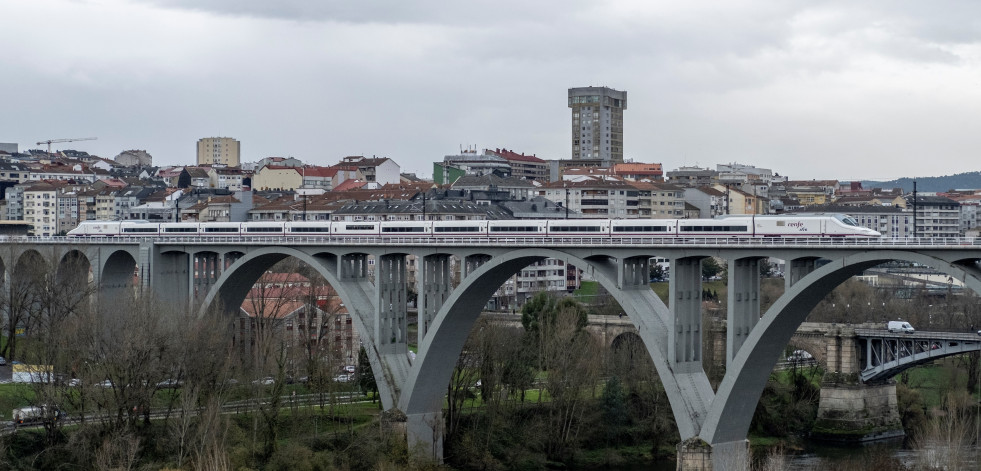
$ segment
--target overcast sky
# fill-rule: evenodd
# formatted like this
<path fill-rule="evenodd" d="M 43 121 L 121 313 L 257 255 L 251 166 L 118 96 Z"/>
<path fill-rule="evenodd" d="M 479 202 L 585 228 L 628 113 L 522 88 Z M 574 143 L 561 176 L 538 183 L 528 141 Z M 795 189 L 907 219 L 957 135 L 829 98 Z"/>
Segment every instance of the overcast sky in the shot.
<path fill-rule="evenodd" d="M 329 165 L 348 155 L 389 156 L 406 172 L 432 174 L 432 163 L 467 146 L 510 149 L 548 159 L 571 158 L 568 87 L 605 86 L 628 92 L 624 142 L 626 159 L 662 163 L 667 171 L 682 166 L 735 162 L 769 168 L 792 178 L 881 178 L 943 175 L 981 169 L 981 1 L 852 1 L 778 0 L 703 1 L 355 0 L 8 0 L 0 2 L 0 142 L 17 142 L 24 151 L 40 140 L 98 136 L 98 140 L 60 145 L 111 158 L 126 149 L 146 149 L 160 165 L 193 163 L 197 138 L 226 135 L 241 140 L 244 162 L 271 156 L 293 156 L 314 164 Z"/>

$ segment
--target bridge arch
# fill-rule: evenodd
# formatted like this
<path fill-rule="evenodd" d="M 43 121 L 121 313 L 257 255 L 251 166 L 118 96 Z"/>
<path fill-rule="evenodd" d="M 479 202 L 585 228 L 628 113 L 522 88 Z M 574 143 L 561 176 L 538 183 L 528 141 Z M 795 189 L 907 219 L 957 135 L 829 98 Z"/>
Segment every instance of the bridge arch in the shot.
<path fill-rule="evenodd" d="M 134 285 L 134 278 L 136 275 L 137 263 L 132 254 L 125 250 L 118 250 L 111 253 L 102 266 L 99 283 L 99 289 L 111 296 L 122 295 L 126 289 L 132 289 Z"/>
<path fill-rule="evenodd" d="M 891 261 L 905 261 L 922 264 L 961 281 L 976 293 L 981 293 L 981 279 L 971 267 L 976 259 L 949 260 L 916 252 L 884 250 L 856 253 L 837 258 L 804 276 L 787 290 L 762 317 L 731 362 L 703 425 L 700 437 L 712 445 L 745 439 L 757 403 L 770 373 L 785 346 L 813 308 L 826 294 L 851 277 L 879 264 Z"/>
<path fill-rule="evenodd" d="M 649 289 L 619 289 L 616 265 L 609 262 L 609 257 L 580 258 L 556 249 L 523 249 L 496 256 L 482 265 L 469 276 L 452 292 L 432 322 L 430 334 L 421 340 L 419 347 L 420 354 L 399 398 L 400 409 L 410 418 L 410 430 L 414 420 L 421 422 L 430 420 L 439 409 L 456 360 L 462 351 L 464 343 L 486 302 L 497 288 L 511 276 L 530 264 L 546 258 L 556 258 L 589 271 L 593 278 L 612 293 L 634 323 L 667 392 L 682 436 L 686 438 L 697 434 L 698 426 L 692 418 L 700 415 L 689 411 L 702 411 L 711 399 L 711 387 L 703 371 L 675 372 L 668 366 L 667 321 L 669 313 L 663 302 Z"/>
<path fill-rule="evenodd" d="M 198 316 L 204 316 L 217 307 L 227 312 L 237 312 L 254 284 L 272 266 L 288 257 L 293 257 L 306 264 L 319 273 L 334 289 L 348 310 L 355 328 L 361 336 L 367 340 L 364 344 L 384 408 L 389 409 L 395 405 L 391 388 L 397 387 L 390 378 L 386 378 L 387 369 L 383 367 L 380 354 L 374 339 L 374 332 L 368 328 L 373 317 L 373 304 L 370 298 L 356 282 L 343 282 L 334 268 L 340 258 L 332 252 L 320 252 L 312 254 L 289 247 L 277 246 L 269 246 L 251 251 L 239 258 L 223 272 L 208 292 L 198 311 Z"/>

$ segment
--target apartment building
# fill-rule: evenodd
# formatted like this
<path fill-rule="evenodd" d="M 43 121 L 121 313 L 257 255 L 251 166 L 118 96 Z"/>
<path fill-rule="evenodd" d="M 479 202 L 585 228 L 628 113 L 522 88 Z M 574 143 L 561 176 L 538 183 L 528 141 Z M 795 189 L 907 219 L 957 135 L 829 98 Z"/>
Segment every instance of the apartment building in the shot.
<path fill-rule="evenodd" d="M 197 165 L 201 166 L 205 165 L 214 166 L 220 165 L 230 167 L 238 167 L 241 162 L 241 146 L 239 141 L 233 138 L 227 137 L 210 137 L 197 140 L 197 157 L 196 161 Z"/>
<path fill-rule="evenodd" d="M 639 214 L 639 191 L 629 184 L 618 180 L 587 179 L 580 181 L 564 181 L 552 182 L 539 189 L 539 195 L 558 205 L 567 205 L 572 210 L 580 213 L 580 217 L 587 218 L 636 218 Z"/>
<path fill-rule="evenodd" d="M 627 107 L 627 92 L 619 91 L 606 87 L 580 87 L 568 89 L 568 106 L 571 110 L 571 137 L 572 161 L 592 161 L 603 167 L 609 167 L 615 163 L 623 162 L 623 145 L 624 141 L 623 112 Z"/>

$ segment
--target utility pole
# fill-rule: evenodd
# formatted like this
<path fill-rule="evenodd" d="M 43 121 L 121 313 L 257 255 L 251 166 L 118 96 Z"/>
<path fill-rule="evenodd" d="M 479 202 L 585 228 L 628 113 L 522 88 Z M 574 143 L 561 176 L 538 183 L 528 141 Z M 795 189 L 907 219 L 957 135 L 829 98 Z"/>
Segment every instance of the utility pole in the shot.
<path fill-rule="evenodd" d="M 569 188 L 565 188 L 565 219 L 569 219 L 569 208 L 570 194 L 570 190 Z"/>
<path fill-rule="evenodd" d="M 914 178 L 913 185 L 912 199 L 913 209 L 913 237 L 916 238 L 918 237 L 917 224 L 917 183 Z"/>

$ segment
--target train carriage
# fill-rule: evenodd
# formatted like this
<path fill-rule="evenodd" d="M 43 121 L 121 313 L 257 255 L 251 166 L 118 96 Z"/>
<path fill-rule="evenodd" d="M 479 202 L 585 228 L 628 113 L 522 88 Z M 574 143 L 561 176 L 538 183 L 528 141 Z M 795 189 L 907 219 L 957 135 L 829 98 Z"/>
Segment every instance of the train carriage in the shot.
<path fill-rule="evenodd" d="M 597 236 L 606 237 L 610 235 L 610 228 L 611 220 L 605 219 L 577 219 L 573 220 L 551 220 L 547 222 L 547 235 L 554 237 L 568 237 L 572 236 L 579 237 Z"/>
<path fill-rule="evenodd" d="M 126 236 L 146 237 L 159 235 L 159 224 L 146 221 L 123 221 L 118 224 L 118 231 L 119 235 Z"/>
<path fill-rule="evenodd" d="M 356 236 L 379 235 L 379 222 L 364 222 L 356 221 L 350 222 L 346 221 L 336 222 L 337 221 L 331 223 L 331 234 L 335 236 Z"/>
<path fill-rule="evenodd" d="M 284 235 L 284 223 L 271 221 L 267 222 L 257 222 L 246 222 L 241 224 L 241 231 L 242 235 L 254 235 L 258 236 L 269 235 Z"/>
<path fill-rule="evenodd" d="M 740 216 L 715 219 L 683 219 L 677 220 L 677 236 L 682 237 L 746 237 L 754 235 L 752 221 L 750 217 Z"/>
<path fill-rule="evenodd" d="M 544 237 L 547 233 L 546 220 L 495 220 L 493 221 L 488 221 L 488 236 L 493 237 Z"/>
<path fill-rule="evenodd" d="M 381 223 L 379 231 L 381 235 L 394 236 L 408 236 L 429 237 L 432 232 L 432 222 L 428 221 L 392 221 Z"/>
<path fill-rule="evenodd" d="M 677 220 L 673 219 L 623 219 L 623 220 L 611 220 L 611 235 L 623 237 L 649 236 L 654 237 L 675 237 L 677 234 Z"/>
<path fill-rule="evenodd" d="M 470 221 L 436 221 L 432 223 L 432 233 L 434 237 L 478 236 L 482 237 L 487 235 L 488 220 L 472 220 Z"/>
<path fill-rule="evenodd" d="M 213 223 L 201 223 L 199 230 L 200 234 L 210 236 L 237 236 L 242 234 L 242 223 L 222 222 L 215 222 Z"/>
<path fill-rule="evenodd" d="M 200 235 L 200 230 L 199 223 L 185 222 L 180 223 L 163 223 L 159 224 L 159 230 L 161 235 L 174 236 L 185 236 Z"/>
<path fill-rule="evenodd" d="M 327 221 L 293 221 L 295 222 L 279 223 L 283 225 L 283 231 L 287 234 L 300 236 L 309 235 L 330 235 L 332 222 Z"/>

